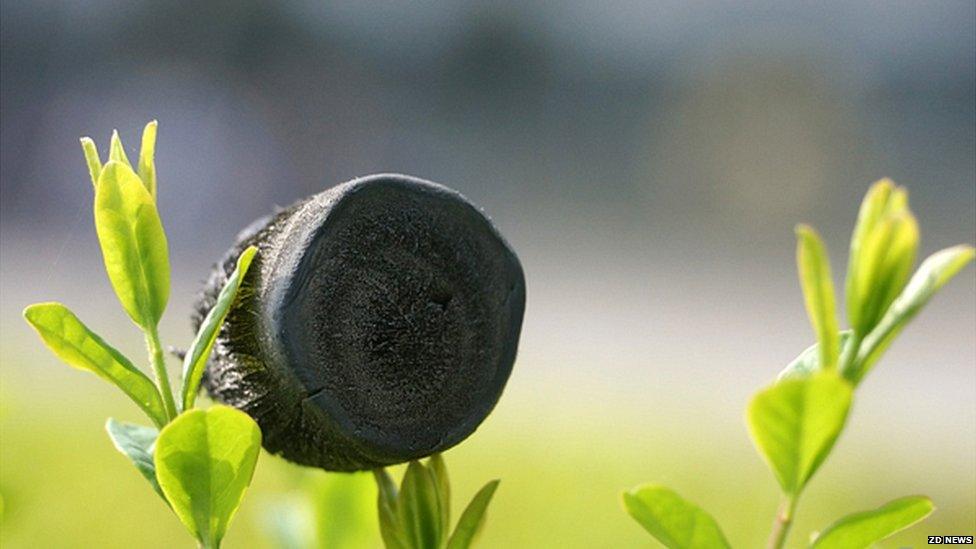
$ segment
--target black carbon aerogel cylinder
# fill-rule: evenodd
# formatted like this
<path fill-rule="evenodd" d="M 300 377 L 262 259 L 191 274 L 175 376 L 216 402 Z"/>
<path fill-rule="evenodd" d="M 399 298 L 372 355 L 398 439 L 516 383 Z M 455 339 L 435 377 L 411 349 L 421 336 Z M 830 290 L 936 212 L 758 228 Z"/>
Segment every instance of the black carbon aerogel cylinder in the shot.
<path fill-rule="evenodd" d="M 247 412 L 260 424 L 266 449 L 297 463 L 331 470 L 350 471 L 400 463 L 452 447 L 470 435 L 493 409 L 508 379 L 516 354 L 525 303 L 525 277 L 515 254 L 486 216 L 463 196 L 443 186 L 407 176 L 382 174 L 357 179 L 310 197 L 247 228 L 213 273 L 195 308 L 193 323 L 198 326 L 245 247 L 255 244 L 260 251 L 220 332 L 204 383 L 212 397 Z"/>

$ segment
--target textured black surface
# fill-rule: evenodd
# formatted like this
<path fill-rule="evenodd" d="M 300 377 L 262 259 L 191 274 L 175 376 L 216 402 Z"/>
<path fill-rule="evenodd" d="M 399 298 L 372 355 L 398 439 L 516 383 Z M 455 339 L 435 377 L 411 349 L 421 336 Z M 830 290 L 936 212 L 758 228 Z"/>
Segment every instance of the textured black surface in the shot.
<path fill-rule="evenodd" d="M 194 324 L 198 326 L 244 247 L 255 244 L 261 251 L 215 344 L 205 384 L 213 397 L 250 413 L 261 425 L 266 449 L 298 463 L 334 470 L 357 470 L 402 462 L 449 448 L 470 435 L 494 407 L 509 376 L 516 353 L 525 300 L 524 276 L 517 257 L 482 213 L 459 194 L 440 185 L 400 175 L 377 175 L 354 180 L 313 196 L 248 227 L 214 271 L 196 307 Z"/>

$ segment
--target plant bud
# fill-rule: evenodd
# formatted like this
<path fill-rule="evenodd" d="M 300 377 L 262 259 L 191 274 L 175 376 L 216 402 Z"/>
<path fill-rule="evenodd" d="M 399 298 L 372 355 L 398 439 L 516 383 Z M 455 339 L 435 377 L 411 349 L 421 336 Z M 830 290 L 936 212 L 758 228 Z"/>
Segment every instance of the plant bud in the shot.
<path fill-rule="evenodd" d="M 510 374 L 516 353 L 525 303 L 525 279 L 517 257 L 486 216 L 460 194 L 441 185 L 402 175 L 372 175 L 337 186 L 254 223 L 239 235 L 237 242 L 212 274 L 195 310 L 193 321 L 198 327 L 245 247 L 255 245 L 260 251 L 217 338 L 204 383 L 212 397 L 249 413 L 261 426 L 265 449 L 300 464 L 343 471 L 373 468 L 415 459 L 450 448 L 470 435 L 494 407 Z"/>

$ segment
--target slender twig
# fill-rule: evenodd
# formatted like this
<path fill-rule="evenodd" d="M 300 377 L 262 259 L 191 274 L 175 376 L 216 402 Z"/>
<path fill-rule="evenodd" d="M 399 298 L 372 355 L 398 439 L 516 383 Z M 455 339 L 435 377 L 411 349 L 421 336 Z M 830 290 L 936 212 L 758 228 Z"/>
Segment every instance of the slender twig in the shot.
<path fill-rule="evenodd" d="M 781 549 L 785 543 L 792 523 L 798 500 L 797 496 L 789 496 L 784 500 L 779 509 L 767 544 L 767 549 Z"/>

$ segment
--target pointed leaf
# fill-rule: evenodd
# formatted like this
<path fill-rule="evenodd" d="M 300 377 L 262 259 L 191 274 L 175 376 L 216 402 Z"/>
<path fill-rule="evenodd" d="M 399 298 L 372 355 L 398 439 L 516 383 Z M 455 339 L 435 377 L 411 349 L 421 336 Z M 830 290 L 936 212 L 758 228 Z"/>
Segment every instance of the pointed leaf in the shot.
<path fill-rule="evenodd" d="M 126 155 L 117 130 L 113 130 L 113 133 L 110 142 L 109 160 L 118 162 L 123 164 L 131 169 L 131 164 Z"/>
<path fill-rule="evenodd" d="M 166 416 L 161 397 L 154 383 L 126 358 L 89 329 L 66 307 L 59 303 L 41 303 L 29 306 L 24 311 L 24 318 L 38 333 L 47 347 L 59 358 L 70 366 L 93 373 L 117 386 L 141 408 L 158 427 L 166 423 Z"/>
<path fill-rule="evenodd" d="M 810 226 L 800 225 L 796 230 L 798 239 L 797 248 L 797 259 L 799 275 L 808 314 L 819 344 L 819 364 L 822 369 L 833 369 L 836 365 L 840 349 L 833 282 L 829 261 L 825 247 L 819 235 Z"/>
<path fill-rule="evenodd" d="M 93 187 L 97 187 L 98 180 L 102 169 L 102 164 L 100 160 L 96 145 L 92 139 L 85 137 L 80 140 Z"/>
<path fill-rule="evenodd" d="M 876 509 L 851 514 L 835 522 L 820 534 L 812 544 L 812 549 L 865 549 L 886 538 L 921 521 L 934 511 L 934 505 L 929 498 L 922 496 L 910 496 L 894 500 Z"/>
<path fill-rule="evenodd" d="M 445 462 L 440 453 L 435 453 L 430 458 L 428 462 L 428 466 L 435 480 L 439 502 L 441 526 L 441 531 L 445 533 L 450 531 L 450 482 Z"/>
<path fill-rule="evenodd" d="M 479 490 L 462 513 L 448 542 L 447 549 L 466 549 L 471 546 L 483 527 L 486 519 L 486 512 L 500 481 L 496 479 L 489 482 Z"/>
<path fill-rule="evenodd" d="M 193 410 L 183 413 L 163 428 L 157 440 L 154 458 L 158 483 L 176 514 L 191 533 L 206 547 L 217 547 L 241 502 L 253 475 L 261 444 L 261 433 L 256 423 L 246 414 L 232 408 L 218 405 L 205 410 Z"/>
<path fill-rule="evenodd" d="M 154 157 L 158 121 L 154 120 L 146 125 L 143 132 L 139 159 L 138 164 L 138 174 L 144 185 L 155 202 L 157 196 L 157 190 Z"/>
<path fill-rule="evenodd" d="M 649 484 L 637 487 L 623 494 L 624 506 L 628 513 L 662 544 L 671 549 L 699 549 L 730 548 L 729 544 L 716 521 L 707 513 L 696 505 L 684 499 L 671 489 Z"/>
<path fill-rule="evenodd" d="M 750 403 L 747 412 L 748 426 L 756 447 L 772 469 L 784 492 L 789 495 L 798 495 L 831 450 L 845 423 L 852 396 L 852 386 L 842 378 L 831 372 L 824 371 L 808 378 L 783 380 L 759 392 Z"/>
<path fill-rule="evenodd" d="M 150 484 L 155 492 L 165 501 L 167 501 L 156 479 L 155 465 L 153 461 L 153 449 L 159 433 L 158 429 L 117 421 L 111 418 L 106 422 L 106 430 L 116 449 L 128 458 L 142 475 Z"/>
<path fill-rule="evenodd" d="M 95 222 L 107 273 L 120 301 L 132 320 L 142 328 L 148 330 L 157 324 L 167 304 L 169 293 L 170 270 L 166 237 L 154 202 L 138 177 L 129 167 L 116 161 L 111 161 L 102 169 L 95 195 Z"/>
<path fill-rule="evenodd" d="M 183 369 L 183 383 L 181 391 L 181 399 L 183 410 L 190 410 L 194 405 L 203 373 L 220 329 L 236 297 L 241 284 L 258 249 L 252 246 L 248 248 L 240 255 L 235 269 L 222 288 L 213 307 L 202 322 L 196 336 L 184 358 Z"/>
<path fill-rule="evenodd" d="M 906 211 L 884 217 L 876 228 L 867 238 L 862 255 L 862 268 L 855 285 L 856 290 L 861 297 L 860 324 L 852 326 L 858 334 L 866 334 L 877 324 L 891 303 L 904 287 L 915 261 L 919 239 L 917 223 L 911 213 Z"/>
<path fill-rule="evenodd" d="M 802 352 L 782 370 L 777 379 L 779 380 L 801 378 L 807 377 L 821 370 L 820 359 L 819 344 L 815 343 Z M 843 352 L 850 343 L 851 330 L 845 330 L 838 333 L 840 347 Z"/>
<path fill-rule="evenodd" d="M 377 505 L 380 527 L 380 532 L 386 549 L 407 549 L 409 546 L 402 533 L 397 516 L 397 500 L 398 496 L 397 489 L 393 481 L 384 469 L 375 469 L 373 473 L 378 488 Z"/>
<path fill-rule="evenodd" d="M 976 252 L 971 246 L 959 245 L 936 252 L 923 262 L 901 294 L 894 300 L 882 319 L 863 341 L 854 365 L 850 372 L 845 372 L 845 376 L 856 383 L 860 381 L 900 332 L 942 287 L 972 261 Z"/>
<path fill-rule="evenodd" d="M 438 503 L 437 489 L 431 472 L 418 461 L 411 461 L 404 476 L 397 505 L 398 520 L 405 539 L 415 549 L 440 547 L 443 533 L 440 527 L 440 511 Z"/>
<path fill-rule="evenodd" d="M 852 235 L 845 288 L 848 320 L 852 327 L 859 327 L 862 323 L 861 314 L 864 297 L 859 291 L 861 279 L 865 277 L 864 254 L 865 242 L 875 229 L 882 217 L 891 211 L 891 206 L 901 204 L 902 200 L 890 200 L 896 189 L 894 183 L 888 179 L 882 179 L 874 184 L 867 192 L 861 204 L 856 224 Z"/>

